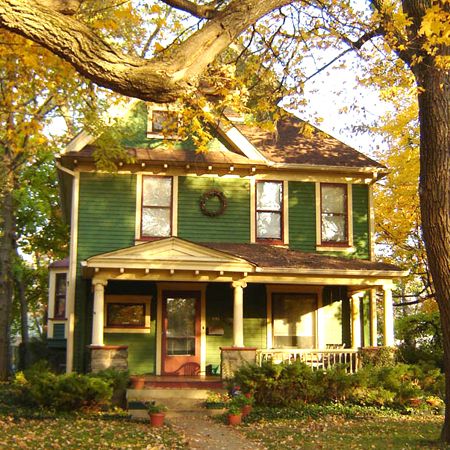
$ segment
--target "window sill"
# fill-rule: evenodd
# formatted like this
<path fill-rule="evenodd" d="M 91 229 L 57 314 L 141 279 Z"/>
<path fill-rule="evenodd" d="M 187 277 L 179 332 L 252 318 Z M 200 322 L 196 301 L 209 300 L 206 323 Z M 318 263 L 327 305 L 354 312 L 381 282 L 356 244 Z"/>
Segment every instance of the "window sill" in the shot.
<path fill-rule="evenodd" d="M 170 140 L 178 140 L 180 139 L 179 135 L 173 134 L 168 135 L 164 135 L 163 133 L 157 131 L 153 132 L 154 131 L 148 131 L 147 134 L 147 138 L 153 139 Z"/>
<path fill-rule="evenodd" d="M 111 334 L 115 333 L 134 334 L 149 334 L 150 332 L 150 327 L 104 327 L 104 333 L 111 333 Z"/>
<path fill-rule="evenodd" d="M 335 245 L 337 246 L 327 245 L 317 245 L 316 247 L 316 251 L 319 252 L 339 252 L 348 253 L 346 254 L 354 253 L 356 249 L 352 246 L 348 246 L 344 245 L 345 246 L 341 246 Z"/>

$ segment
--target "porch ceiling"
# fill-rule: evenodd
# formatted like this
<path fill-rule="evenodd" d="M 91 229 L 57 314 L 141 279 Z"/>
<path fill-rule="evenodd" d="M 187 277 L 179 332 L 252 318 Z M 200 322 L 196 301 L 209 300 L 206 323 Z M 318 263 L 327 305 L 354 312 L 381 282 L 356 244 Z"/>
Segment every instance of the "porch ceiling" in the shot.
<path fill-rule="evenodd" d="M 406 272 L 393 265 L 383 263 L 295 251 L 282 247 L 257 244 L 233 244 L 213 243 L 199 244 L 175 237 L 171 237 L 149 242 L 115 251 L 94 256 L 82 262 L 84 276 L 90 278 L 94 276 L 107 279 L 169 281 L 224 282 L 242 280 L 252 283 L 268 283 L 363 286 L 367 287 L 391 284 L 393 279 L 405 276 Z"/>

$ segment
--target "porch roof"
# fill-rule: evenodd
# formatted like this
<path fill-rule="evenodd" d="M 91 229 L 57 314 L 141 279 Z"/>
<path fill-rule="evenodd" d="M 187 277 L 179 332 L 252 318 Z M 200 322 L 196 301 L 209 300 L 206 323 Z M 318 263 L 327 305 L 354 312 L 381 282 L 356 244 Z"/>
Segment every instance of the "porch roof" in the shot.
<path fill-rule="evenodd" d="M 278 270 L 294 269 L 299 270 L 305 269 L 327 271 L 376 271 L 393 272 L 398 276 L 402 276 L 403 270 L 395 265 L 381 262 L 343 257 L 332 256 L 316 253 L 311 253 L 294 250 L 281 246 L 258 244 L 203 243 L 204 246 L 217 250 L 228 253 L 236 257 L 242 258 L 262 269 L 272 268 Z"/>
<path fill-rule="evenodd" d="M 237 277 L 243 278 L 250 282 L 273 282 L 284 277 L 300 282 L 302 277 L 310 276 L 317 278 L 317 282 L 328 284 L 340 277 L 343 284 L 350 276 L 373 281 L 384 279 L 384 280 L 402 277 L 407 273 L 394 265 L 378 262 L 317 254 L 291 250 L 285 247 L 260 244 L 195 243 L 176 237 L 160 239 L 92 257 L 82 262 L 85 277 L 106 275 L 118 279 L 126 279 L 129 272 L 134 271 L 133 278 L 149 279 L 157 273 L 157 279 L 162 280 L 166 271 L 165 278 L 175 281 L 178 276 L 185 279 L 188 271 L 193 272 L 199 281 L 228 281 Z M 140 275 L 135 271 L 145 271 Z"/>

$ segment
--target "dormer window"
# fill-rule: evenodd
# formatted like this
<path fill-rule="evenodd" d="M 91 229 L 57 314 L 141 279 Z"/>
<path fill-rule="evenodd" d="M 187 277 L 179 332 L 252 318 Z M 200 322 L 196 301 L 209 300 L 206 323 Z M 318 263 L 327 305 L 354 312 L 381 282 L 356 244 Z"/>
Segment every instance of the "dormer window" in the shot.
<path fill-rule="evenodd" d="M 258 181 L 256 184 L 256 236 L 257 240 L 280 241 L 283 239 L 282 232 L 283 221 L 282 217 L 283 209 L 283 183 L 280 181 Z"/>
<path fill-rule="evenodd" d="M 172 233 L 171 225 L 172 215 L 172 177 L 154 176 L 144 176 L 142 179 L 142 204 L 141 227 L 141 238 L 164 237 L 169 237 Z"/>
<path fill-rule="evenodd" d="M 175 138 L 178 133 L 178 110 L 174 106 L 168 105 L 148 105 L 148 122 L 147 133 L 148 137 L 163 138 Z"/>

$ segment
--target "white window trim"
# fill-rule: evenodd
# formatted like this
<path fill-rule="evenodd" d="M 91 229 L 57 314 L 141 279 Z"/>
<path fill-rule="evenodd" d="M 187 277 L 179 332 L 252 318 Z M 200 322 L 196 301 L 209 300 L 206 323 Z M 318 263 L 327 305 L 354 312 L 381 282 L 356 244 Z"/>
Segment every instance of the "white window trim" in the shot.
<path fill-rule="evenodd" d="M 283 245 L 288 244 L 289 240 L 288 210 L 289 210 L 287 193 L 288 183 L 287 181 L 275 178 L 273 179 L 257 178 L 259 179 L 252 179 L 251 186 L 251 193 L 250 198 L 251 202 L 251 206 L 250 210 L 251 216 L 250 224 L 251 228 L 251 243 L 259 243 L 264 244 L 265 240 L 269 245 L 273 245 L 274 241 Z M 257 191 L 256 185 L 263 182 L 270 183 L 280 183 L 282 191 L 281 202 L 282 200 L 282 207 L 280 211 L 281 220 L 280 227 L 281 239 L 271 238 L 259 238 L 257 235 L 257 209 L 256 205 Z"/>
<path fill-rule="evenodd" d="M 267 349 L 273 349 L 273 332 L 272 313 L 273 309 L 272 305 L 273 299 L 273 294 L 281 294 L 285 293 L 298 294 L 309 294 L 317 296 L 317 309 L 315 312 L 315 348 L 324 348 L 323 336 L 319 332 L 324 326 L 321 312 L 323 305 L 323 286 L 299 286 L 277 285 L 266 285 L 267 305 L 266 323 L 267 327 L 267 339 L 266 343 Z"/>
<path fill-rule="evenodd" d="M 353 208 L 352 187 L 352 183 L 331 183 L 336 184 L 346 185 L 347 191 L 347 220 L 348 240 L 348 244 L 343 246 L 339 245 L 333 246 L 322 245 L 321 214 L 321 184 L 331 184 L 327 182 L 315 182 L 316 218 L 316 252 L 336 252 L 353 253 L 355 250 L 353 242 Z"/>
<path fill-rule="evenodd" d="M 61 268 L 59 269 L 50 269 L 49 278 L 48 308 L 48 322 L 47 335 L 49 339 L 53 339 L 54 334 L 53 325 L 57 323 L 65 324 L 67 321 L 68 292 L 68 283 L 69 277 L 68 268 Z M 66 310 L 65 318 L 54 318 L 55 303 L 56 297 L 56 274 L 66 274 L 66 299 L 65 312 Z M 67 338 L 67 327 L 65 327 L 65 338 Z"/>
<path fill-rule="evenodd" d="M 160 174 L 156 175 L 152 173 L 138 173 L 136 176 L 136 203 L 135 210 L 136 208 L 135 223 L 135 244 L 139 244 L 153 238 L 141 235 L 142 208 L 142 195 L 143 177 L 147 176 L 152 177 L 170 177 L 172 180 L 172 192 L 171 229 L 171 235 L 166 237 L 178 236 L 178 189 L 179 181 L 177 175 L 172 175 Z"/>
<path fill-rule="evenodd" d="M 151 321 L 150 309 L 152 296 L 116 294 L 118 295 L 105 295 L 104 310 L 104 334 L 124 333 L 131 334 L 149 334 L 151 331 L 150 327 Z M 145 322 L 144 327 L 137 327 L 133 328 L 116 326 L 112 327 L 107 326 L 108 321 L 107 314 L 107 305 L 110 303 L 145 304 Z"/>

